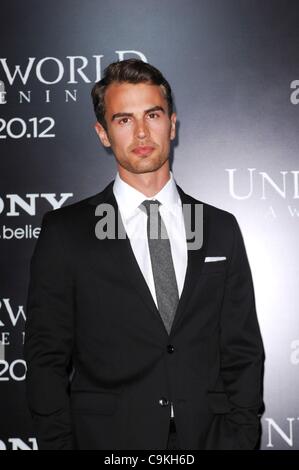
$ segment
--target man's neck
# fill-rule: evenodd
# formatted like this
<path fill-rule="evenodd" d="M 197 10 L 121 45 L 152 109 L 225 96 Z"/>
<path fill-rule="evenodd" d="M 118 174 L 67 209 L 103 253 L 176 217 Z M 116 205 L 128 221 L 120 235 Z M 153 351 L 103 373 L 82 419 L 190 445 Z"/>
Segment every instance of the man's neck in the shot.
<path fill-rule="evenodd" d="M 152 197 L 160 191 L 170 179 L 170 173 L 169 168 L 162 171 L 158 171 L 146 173 L 138 174 L 132 173 L 127 171 L 123 171 L 123 168 L 119 168 L 119 175 L 121 179 L 134 188 L 143 194 L 148 197 Z"/>

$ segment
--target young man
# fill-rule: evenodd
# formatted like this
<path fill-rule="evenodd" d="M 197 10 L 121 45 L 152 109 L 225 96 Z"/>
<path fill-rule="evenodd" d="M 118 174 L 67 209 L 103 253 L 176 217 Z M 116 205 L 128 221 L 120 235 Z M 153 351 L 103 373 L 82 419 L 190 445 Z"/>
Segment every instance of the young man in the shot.
<path fill-rule="evenodd" d="M 264 353 L 256 313 L 251 273 L 238 223 L 231 214 L 195 200 L 176 185 L 169 164 L 170 142 L 175 138 L 176 121 L 169 84 L 156 68 L 139 60 L 130 59 L 112 64 L 105 70 L 104 78 L 93 87 L 92 95 L 97 121 L 95 128 L 103 145 L 111 148 L 115 156 L 118 171 L 115 179 L 101 193 L 75 204 L 48 213 L 44 216 L 41 233 L 31 262 L 31 278 L 28 297 L 25 354 L 28 366 L 27 391 L 40 449 L 254 449 L 259 439 L 259 415 L 262 405 L 262 374 Z M 106 238 L 97 225 L 102 209 L 114 209 L 116 227 Z M 197 248 L 188 243 L 188 219 L 183 207 L 190 207 L 192 227 L 202 227 L 203 239 Z M 203 219 L 196 223 L 196 207 L 203 207 Z"/>

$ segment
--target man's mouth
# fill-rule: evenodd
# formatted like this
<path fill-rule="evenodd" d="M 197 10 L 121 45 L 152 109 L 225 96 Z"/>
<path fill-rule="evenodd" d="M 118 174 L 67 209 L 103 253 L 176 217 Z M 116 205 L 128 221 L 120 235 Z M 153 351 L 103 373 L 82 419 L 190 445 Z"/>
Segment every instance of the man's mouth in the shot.
<path fill-rule="evenodd" d="M 150 153 L 154 150 L 154 147 L 150 146 L 139 146 L 135 148 L 134 147 L 133 152 L 137 155 L 146 155 Z"/>

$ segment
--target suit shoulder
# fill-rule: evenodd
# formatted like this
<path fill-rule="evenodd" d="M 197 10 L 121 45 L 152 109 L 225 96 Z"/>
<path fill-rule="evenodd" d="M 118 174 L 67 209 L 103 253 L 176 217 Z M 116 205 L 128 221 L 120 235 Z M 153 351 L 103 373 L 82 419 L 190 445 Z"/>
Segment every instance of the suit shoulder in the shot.
<path fill-rule="evenodd" d="M 221 226 L 226 226 L 233 227 L 237 222 L 235 216 L 230 212 L 207 203 L 203 201 L 197 199 L 192 196 L 185 193 L 180 189 L 181 196 L 182 198 L 182 202 L 188 204 L 201 204 L 203 207 L 204 218 L 205 216 L 210 222 L 214 223 L 221 224 Z"/>
<path fill-rule="evenodd" d="M 49 224 L 67 225 L 69 223 L 73 224 L 83 220 L 87 216 L 91 213 L 94 213 L 94 204 L 101 201 L 106 199 L 107 193 L 112 191 L 113 182 L 111 182 L 104 190 L 100 192 L 83 199 L 71 204 L 62 207 L 57 209 L 51 210 L 45 213 L 43 217 L 43 222 Z"/>
<path fill-rule="evenodd" d="M 43 217 L 43 223 L 54 225 L 64 225 L 68 223 L 68 221 L 74 221 L 83 216 L 88 211 L 88 207 L 92 207 L 89 204 L 90 197 L 65 206 L 60 208 L 51 210 L 45 213 Z"/>
<path fill-rule="evenodd" d="M 230 212 L 212 205 L 206 203 L 202 203 L 204 204 L 204 210 L 207 213 L 209 220 L 214 221 L 223 225 L 232 227 L 231 226 L 236 224 L 236 217 Z"/>
<path fill-rule="evenodd" d="M 230 251 L 235 244 L 236 239 L 242 237 L 239 225 L 235 216 L 230 212 L 207 203 L 202 201 L 197 200 L 192 198 L 194 203 L 203 204 L 203 224 L 206 225 L 210 243 L 211 246 L 217 246 L 220 250 L 224 243 L 224 247 L 230 247 Z"/>

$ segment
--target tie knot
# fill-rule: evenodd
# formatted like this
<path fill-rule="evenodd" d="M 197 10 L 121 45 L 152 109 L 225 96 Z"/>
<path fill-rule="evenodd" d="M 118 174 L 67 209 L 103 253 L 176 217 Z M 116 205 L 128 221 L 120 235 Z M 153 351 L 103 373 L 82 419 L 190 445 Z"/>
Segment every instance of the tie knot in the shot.
<path fill-rule="evenodd" d="M 156 214 L 158 211 L 158 209 L 161 204 L 159 201 L 154 199 L 155 200 L 144 200 L 139 206 L 141 210 L 145 211 L 147 214 L 147 216 L 150 216 L 151 212 L 152 214 Z"/>

